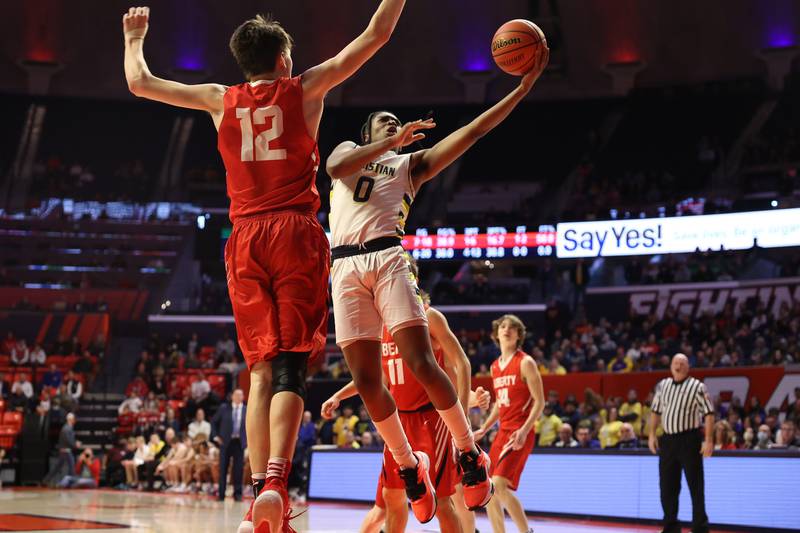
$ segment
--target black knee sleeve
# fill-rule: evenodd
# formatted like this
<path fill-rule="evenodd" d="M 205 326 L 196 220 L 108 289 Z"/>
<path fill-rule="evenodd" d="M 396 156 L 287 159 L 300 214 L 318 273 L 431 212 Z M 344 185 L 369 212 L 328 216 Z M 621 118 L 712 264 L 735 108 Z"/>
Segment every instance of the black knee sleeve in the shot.
<path fill-rule="evenodd" d="M 307 363 L 310 352 L 281 352 L 272 361 L 272 391 L 273 395 L 279 392 L 291 392 L 297 394 L 305 401 L 306 397 L 306 383 Z"/>

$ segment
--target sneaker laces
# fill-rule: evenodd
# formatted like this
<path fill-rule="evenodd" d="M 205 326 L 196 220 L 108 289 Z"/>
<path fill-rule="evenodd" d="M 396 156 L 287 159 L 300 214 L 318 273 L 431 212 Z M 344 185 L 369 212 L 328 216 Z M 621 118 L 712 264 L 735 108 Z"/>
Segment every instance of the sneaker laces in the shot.
<path fill-rule="evenodd" d="M 409 468 L 399 469 L 399 474 L 405 485 L 405 491 L 408 497 L 411 501 L 415 501 L 421 498 L 425 495 L 426 491 L 425 483 L 420 480 L 418 470 L 421 465 L 415 468 Z"/>
<path fill-rule="evenodd" d="M 284 520 L 283 533 L 297 533 L 297 531 L 291 526 L 290 521 L 306 513 L 309 509 L 306 509 L 296 514 L 292 515 L 292 509 L 288 504 L 284 516 Z"/>
<path fill-rule="evenodd" d="M 466 486 L 471 486 L 486 481 L 487 477 L 486 469 L 480 467 L 479 463 L 480 451 L 475 451 L 473 452 L 462 453 L 462 454 L 459 460 L 459 465 L 463 471 L 463 484 Z"/>

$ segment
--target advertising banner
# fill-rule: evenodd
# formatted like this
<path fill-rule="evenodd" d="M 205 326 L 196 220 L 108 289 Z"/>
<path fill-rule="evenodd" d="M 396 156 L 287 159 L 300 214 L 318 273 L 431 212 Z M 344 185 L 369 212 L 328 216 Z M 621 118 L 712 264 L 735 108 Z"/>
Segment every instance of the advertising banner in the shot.
<path fill-rule="evenodd" d="M 793 307 L 800 299 L 800 278 L 783 278 L 770 280 L 681 284 L 591 288 L 587 290 L 585 302 L 589 315 L 596 318 L 604 317 L 612 321 L 625 320 L 632 313 L 643 316 L 654 314 L 659 319 L 663 317 L 666 310 L 672 308 L 678 316 L 685 315 L 695 318 L 710 312 L 712 315 L 721 312 L 729 304 L 733 306 L 734 311 L 737 315 L 742 305 L 750 299 L 756 298 L 761 301 L 773 317 L 778 317 L 783 306 Z"/>
<path fill-rule="evenodd" d="M 556 250 L 558 258 L 627 256 L 679 253 L 714 250 L 741 250 L 753 247 L 754 243 L 763 248 L 783 247 L 800 245 L 800 209 L 774 209 L 776 210 L 715 215 L 562 223 L 557 225 Z"/>

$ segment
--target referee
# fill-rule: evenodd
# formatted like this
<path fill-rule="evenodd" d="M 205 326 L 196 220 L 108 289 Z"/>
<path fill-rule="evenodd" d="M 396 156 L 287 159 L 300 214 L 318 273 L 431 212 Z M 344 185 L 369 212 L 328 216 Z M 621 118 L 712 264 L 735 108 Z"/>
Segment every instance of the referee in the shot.
<path fill-rule="evenodd" d="M 708 519 L 705 508 L 703 458 L 710 457 L 713 450 L 713 428 L 715 420 L 714 409 L 703 383 L 689 375 L 689 361 L 685 355 L 679 353 L 673 357 L 670 368 L 672 376 L 662 380 L 657 384 L 652 407 L 653 418 L 649 436 L 649 449 L 659 456 L 660 491 L 664 519 L 663 533 L 681 533 L 678 517 L 679 495 L 681 487 L 681 471 L 684 472 L 691 495 L 693 510 L 691 533 L 709 533 Z M 663 424 L 664 435 L 657 441 L 656 434 L 659 424 Z M 701 416 L 704 421 L 705 440 L 699 431 Z"/>

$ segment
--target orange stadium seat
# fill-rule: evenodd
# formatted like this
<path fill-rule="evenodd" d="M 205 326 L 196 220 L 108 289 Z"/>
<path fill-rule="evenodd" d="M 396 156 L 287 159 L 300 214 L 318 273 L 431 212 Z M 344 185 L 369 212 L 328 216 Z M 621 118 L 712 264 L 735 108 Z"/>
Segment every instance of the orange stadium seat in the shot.
<path fill-rule="evenodd" d="M 174 399 L 168 401 L 168 405 L 178 414 L 185 406 L 186 402 L 182 400 L 174 400 Z"/>
<path fill-rule="evenodd" d="M 15 411 L 3 412 L 2 422 L 4 426 L 9 426 L 14 428 L 17 433 L 21 431 L 23 422 L 23 417 L 22 413 Z"/>
<path fill-rule="evenodd" d="M 188 388 L 189 384 L 189 376 L 185 374 L 175 374 L 170 382 L 169 391 L 169 395 L 173 398 L 182 398 L 184 394 L 184 391 Z"/>
<path fill-rule="evenodd" d="M 26 368 L 21 370 L 18 368 L 15 373 L 12 379 L 12 383 L 18 381 L 16 380 L 20 378 L 18 377 L 22 377 L 26 380 L 31 380 L 31 369 Z"/>
<path fill-rule="evenodd" d="M 226 394 L 226 380 L 224 374 L 211 374 L 207 376 L 207 379 L 211 388 L 216 394 L 222 398 L 224 398 Z"/>
<path fill-rule="evenodd" d="M 17 436 L 18 432 L 14 427 L 10 426 L 0 426 L 0 448 L 5 449 L 9 449 L 13 447 Z"/>

